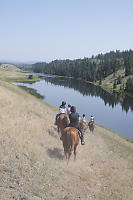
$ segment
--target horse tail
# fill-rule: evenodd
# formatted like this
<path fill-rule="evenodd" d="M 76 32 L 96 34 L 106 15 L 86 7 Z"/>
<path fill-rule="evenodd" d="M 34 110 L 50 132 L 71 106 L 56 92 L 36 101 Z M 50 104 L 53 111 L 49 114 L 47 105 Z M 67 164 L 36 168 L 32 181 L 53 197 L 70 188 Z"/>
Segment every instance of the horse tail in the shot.
<path fill-rule="evenodd" d="M 71 133 L 69 129 L 67 132 L 66 138 L 67 144 L 67 149 L 69 152 L 69 150 L 71 146 Z"/>
<path fill-rule="evenodd" d="M 75 139 L 76 139 L 74 135 L 71 135 L 71 151 L 74 151 L 75 141 L 76 143 Z"/>

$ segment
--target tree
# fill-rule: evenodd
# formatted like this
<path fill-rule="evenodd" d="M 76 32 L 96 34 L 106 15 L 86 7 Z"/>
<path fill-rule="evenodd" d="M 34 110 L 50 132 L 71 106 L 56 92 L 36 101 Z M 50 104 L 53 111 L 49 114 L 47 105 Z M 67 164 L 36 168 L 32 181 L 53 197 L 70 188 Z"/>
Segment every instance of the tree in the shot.
<path fill-rule="evenodd" d="M 33 79 L 33 75 L 29 75 L 28 77 L 29 79 Z"/>
<path fill-rule="evenodd" d="M 131 80 L 130 76 L 126 83 L 125 90 L 126 91 L 132 93 L 133 93 L 133 77 Z"/>
<path fill-rule="evenodd" d="M 99 80 L 105 78 L 109 75 L 113 73 L 114 77 L 116 77 L 116 72 L 120 69 L 124 69 L 125 67 L 125 76 L 127 76 L 131 74 L 133 74 L 133 50 L 120 52 L 121 51 L 116 50 L 116 52 L 114 51 L 104 54 L 100 54 L 94 57 L 81 59 L 71 60 L 68 59 L 64 60 L 55 60 L 49 63 L 38 63 L 34 64 L 32 68 L 34 72 L 40 72 L 48 74 L 58 75 L 72 77 L 77 78 L 81 77 L 80 78 L 86 81 L 91 81 L 91 82 Z M 119 76 L 117 83 L 118 85 L 121 81 L 120 77 Z"/>
<path fill-rule="evenodd" d="M 102 80 L 100 78 L 99 83 L 100 86 L 102 84 Z"/>
<path fill-rule="evenodd" d="M 118 81 L 114 80 L 113 88 L 114 90 L 117 86 L 117 82 Z"/>
<path fill-rule="evenodd" d="M 121 84 L 122 82 L 121 76 L 119 75 L 117 79 L 117 84 Z"/>

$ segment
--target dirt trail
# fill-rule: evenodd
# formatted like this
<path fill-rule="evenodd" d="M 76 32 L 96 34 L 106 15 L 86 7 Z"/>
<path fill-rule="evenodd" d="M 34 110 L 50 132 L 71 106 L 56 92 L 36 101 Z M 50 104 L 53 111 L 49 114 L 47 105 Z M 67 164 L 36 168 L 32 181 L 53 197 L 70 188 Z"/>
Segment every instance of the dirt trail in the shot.
<path fill-rule="evenodd" d="M 89 129 L 85 135 L 86 146 L 79 145 L 77 149 L 77 159 L 74 163 L 72 155 L 69 165 L 67 165 L 64 156 L 62 144 L 59 138 L 54 122 L 57 109 L 32 96 L 16 86 L 0 81 L 0 165 L 0 200 L 16 199 L 17 200 L 64 200 L 87 200 L 91 199 L 102 200 L 133 200 L 133 143 L 128 142 L 112 132 L 97 125 L 94 134 L 90 134 Z"/>

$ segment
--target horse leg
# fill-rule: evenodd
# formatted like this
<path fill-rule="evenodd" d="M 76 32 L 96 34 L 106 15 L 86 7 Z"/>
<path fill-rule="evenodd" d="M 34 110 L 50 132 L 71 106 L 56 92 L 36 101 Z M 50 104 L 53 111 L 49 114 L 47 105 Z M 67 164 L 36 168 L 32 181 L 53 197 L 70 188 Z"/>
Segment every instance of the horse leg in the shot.
<path fill-rule="evenodd" d="M 62 134 L 63 136 L 63 132 L 61 130 L 60 135 L 60 140 L 64 139 L 63 138 Z"/>
<path fill-rule="evenodd" d="M 93 128 L 94 127 L 90 126 L 90 133 L 93 133 Z"/>
<path fill-rule="evenodd" d="M 70 148 L 67 153 L 68 153 L 67 162 L 68 165 L 71 155 L 72 151 L 71 153 L 71 148 Z"/>
<path fill-rule="evenodd" d="M 59 135 L 60 130 L 59 126 L 57 126 L 58 132 Z"/>
<path fill-rule="evenodd" d="M 77 145 L 75 145 L 74 148 L 74 160 L 76 160 L 76 151 Z"/>
<path fill-rule="evenodd" d="M 68 155 L 67 157 L 67 152 L 65 152 L 65 157 L 67 161 Z"/>
<path fill-rule="evenodd" d="M 70 144 L 69 143 L 68 141 L 67 148 L 67 163 L 68 165 L 72 152 L 72 148 Z"/>
<path fill-rule="evenodd" d="M 67 165 L 68 164 L 70 157 L 68 147 L 66 144 L 64 147 L 64 151 L 65 157 L 67 161 Z"/>
<path fill-rule="evenodd" d="M 64 153 L 66 160 L 67 158 L 67 149 L 65 144 L 63 144 L 64 149 Z"/>
<path fill-rule="evenodd" d="M 93 124 L 91 128 L 92 134 L 93 134 L 94 129 Z"/>

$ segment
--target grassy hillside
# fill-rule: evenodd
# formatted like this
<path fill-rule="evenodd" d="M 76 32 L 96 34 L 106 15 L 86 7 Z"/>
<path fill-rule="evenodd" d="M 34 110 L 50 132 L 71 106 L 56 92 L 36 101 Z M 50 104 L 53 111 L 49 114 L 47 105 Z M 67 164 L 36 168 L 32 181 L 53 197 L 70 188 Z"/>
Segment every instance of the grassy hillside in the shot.
<path fill-rule="evenodd" d="M 62 144 L 59 138 L 56 127 L 54 124 L 55 116 L 58 109 L 29 94 L 20 88 L 5 81 L 10 77 L 22 78 L 25 75 L 15 70 L 7 71 L 1 68 L 0 73 L 0 145 L 0 200 L 67 200 L 119 200 L 133 200 L 133 144 L 127 141 L 116 134 L 100 126 L 96 125 L 94 134 L 90 134 L 88 129 L 85 135 L 86 146 L 78 145 L 77 152 L 77 159 L 74 163 L 72 155 L 69 165 L 67 165 L 64 156 Z"/>
<path fill-rule="evenodd" d="M 133 78 L 133 75 L 127 76 L 125 76 L 125 69 L 122 69 L 118 70 L 115 74 L 113 73 L 105 78 L 106 79 L 103 79 L 101 84 L 100 86 L 105 89 L 111 92 L 114 91 L 119 92 L 123 92 L 123 90 L 125 87 L 125 85 L 127 81 L 127 80 L 130 78 L 128 77 Z M 121 84 L 117 84 L 115 89 L 114 87 L 113 89 L 114 81 L 117 80 L 118 80 L 119 75 L 121 78 Z M 99 83 L 97 80 L 96 85 L 99 85 Z"/>

